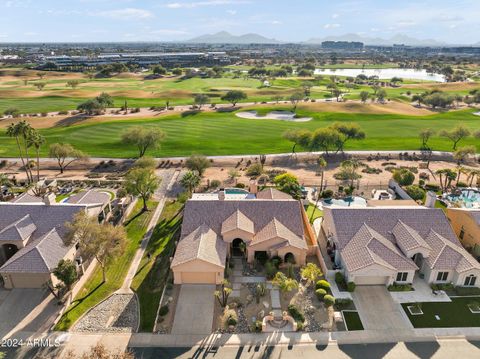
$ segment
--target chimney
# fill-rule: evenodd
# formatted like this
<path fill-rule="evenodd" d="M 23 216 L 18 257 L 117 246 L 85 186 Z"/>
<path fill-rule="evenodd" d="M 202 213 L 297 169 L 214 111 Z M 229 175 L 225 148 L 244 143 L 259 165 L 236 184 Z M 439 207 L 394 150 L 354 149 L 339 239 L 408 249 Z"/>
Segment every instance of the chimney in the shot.
<path fill-rule="evenodd" d="M 218 199 L 222 201 L 225 200 L 225 192 L 224 190 L 220 190 L 218 193 Z"/>
<path fill-rule="evenodd" d="M 43 199 L 43 202 L 47 205 L 52 205 L 56 204 L 56 197 L 54 193 L 48 193 L 50 194 L 45 195 Z"/>
<path fill-rule="evenodd" d="M 258 192 L 258 186 L 256 180 L 252 179 L 251 181 L 250 179 L 249 188 L 249 192 L 253 194 L 257 194 Z"/>
<path fill-rule="evenodd" d="M 428 191 L 426 197 L 425 206 L 429 208 L 435 208 L 435 205 L 437 198 L 435 193 L 431 191 Z"/>

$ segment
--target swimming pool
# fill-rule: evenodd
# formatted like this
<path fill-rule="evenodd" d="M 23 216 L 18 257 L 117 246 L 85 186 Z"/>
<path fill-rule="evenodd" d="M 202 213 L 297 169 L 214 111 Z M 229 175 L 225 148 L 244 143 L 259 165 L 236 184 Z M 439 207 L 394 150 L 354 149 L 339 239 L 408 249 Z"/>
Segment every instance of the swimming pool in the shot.
<path fill-rule="evenodd" d="M 248 194 L 250 193 L 246 190 L 238 188 L 228 188 L 226 189 L 225 190 L 225 194 Z"/>
<path fill-rule="evenodd" d="M 454 194 L 450 194 L 446 196 L 447 200 L 460 206 L 464 208 L 480 208 L 480 192 L 474 189 L 463 189 L 459 195 Z"/>
<path fill-rule="evenodd" d="M 328 199 L 323 201 L 323 205 L 328 206 L 332 206 L 351 207 L 353 206 L 358 207 L 365 207 L 367 206 L 367 202 L 364 198 L 356 196 L 352 197 L 346 197 L 342 199 Z"/>

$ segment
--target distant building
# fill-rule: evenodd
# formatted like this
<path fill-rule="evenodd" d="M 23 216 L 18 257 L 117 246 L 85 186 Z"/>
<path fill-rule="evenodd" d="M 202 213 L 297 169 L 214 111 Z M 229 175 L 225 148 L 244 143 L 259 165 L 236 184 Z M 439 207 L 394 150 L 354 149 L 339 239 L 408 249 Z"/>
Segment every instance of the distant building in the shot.
<path fill-rule="evenodd" d="M 322 42 L 322 49 L 337 50 L 362 50 L 364 47 L 364 43 L 360 42 L 338 41 L 326 41 Z"/>

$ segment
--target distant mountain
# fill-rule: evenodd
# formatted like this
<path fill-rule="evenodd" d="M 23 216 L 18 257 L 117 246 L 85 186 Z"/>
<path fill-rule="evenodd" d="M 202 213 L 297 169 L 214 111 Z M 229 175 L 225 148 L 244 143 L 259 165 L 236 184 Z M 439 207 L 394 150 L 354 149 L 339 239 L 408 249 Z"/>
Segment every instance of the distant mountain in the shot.
<path fill-rule="evenodd" d="M 224 31 L 213 34 L 208 34 L 199 36 L 186 41 L 184 42 L 190 43 L 194 43 L 217 44 L 221 43 L 232 44 L 271 44 L 280 43 L 280 41 L 274 39 L 270 39 L 258 34 L 252 33 L 236 36 Z"/>
<path fill-rule="evenodd" d="M 394 44 L 403 44 L 411 46 L 442 46 L 447 44 L 442 42 L 431 39 L 418 39 L 402 34 L 397 34 L 392 37 L 388 39 L 377 37 L 369 37 L 361 36 L 357 34 L 352 33 L 336 36 L 329 36 L 322 38 L 313 38 L 306 41 L 305 43 L 310 44 L 319 44 L 325 41 L 357 41 L 362 42 L 366 45 L 381 46 L 383 45 L 390 46 Z"/>

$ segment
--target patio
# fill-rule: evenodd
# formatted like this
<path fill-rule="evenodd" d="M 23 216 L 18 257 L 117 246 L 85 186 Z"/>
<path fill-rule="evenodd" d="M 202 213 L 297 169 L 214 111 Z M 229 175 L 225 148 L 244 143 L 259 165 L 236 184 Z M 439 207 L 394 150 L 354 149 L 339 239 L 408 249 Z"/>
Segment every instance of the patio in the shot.
<path fill-rule="evenodd" d="M 395 302 L 400 303 L 408 303 L 431 302 L 451 302 L 450 298 L 445 292 L 441 291 L 435 295 L 427 282 L 426 282 L 417 275 L 415 275 L 412 285 L 414 289 L 413 291 L 401 292 L 389 292 Z"/>

